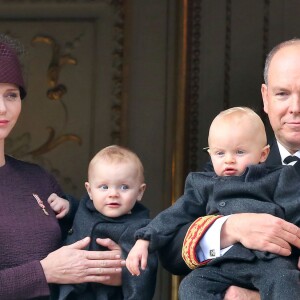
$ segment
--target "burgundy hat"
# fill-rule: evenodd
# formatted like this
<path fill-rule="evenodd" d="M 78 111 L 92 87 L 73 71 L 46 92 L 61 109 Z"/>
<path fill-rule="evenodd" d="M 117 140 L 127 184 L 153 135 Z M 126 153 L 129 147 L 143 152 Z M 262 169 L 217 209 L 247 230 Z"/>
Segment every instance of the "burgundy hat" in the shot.
<path fill-rule="evenodd" d="M 20 95 L 21 99 L 24 99 L 26 95 L 26 91 L 22 74 L 22 69 L 18 58 L 17 55 L 14 50 L 10 47 L 6 43 L 0 42 L 0 82 L 3 83 L 10 83 L 14 84 L 18 86 L 20 90 Z"/>

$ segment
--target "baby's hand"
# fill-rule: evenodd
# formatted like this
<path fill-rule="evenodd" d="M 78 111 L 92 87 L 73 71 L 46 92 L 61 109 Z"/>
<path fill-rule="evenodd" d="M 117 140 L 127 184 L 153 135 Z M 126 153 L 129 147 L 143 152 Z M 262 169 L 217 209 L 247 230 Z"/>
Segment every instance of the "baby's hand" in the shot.
<path fill-rule="evenodd" d="M 137 240 L 137 241 L 129 253 L 126 260 L 126 266 L 132 275 L 137 275 L 139 277 L 140 273 L 139 267 L 141 263 L 141 270 L 145 270 L 147 266 L 148 250 L 149 245 L 149 241 L 143 240 Z"/>
<path fill-rule="evenodd" d="M 52 209 L 56 214 L 56 218 L 59 219 L 64 218 L 62 217 L 66 216 L 69 211 L 70 206 L 69 201 L 58 196 L 54 193 L 52 193 L 47 200 L 49 204 Z"/>

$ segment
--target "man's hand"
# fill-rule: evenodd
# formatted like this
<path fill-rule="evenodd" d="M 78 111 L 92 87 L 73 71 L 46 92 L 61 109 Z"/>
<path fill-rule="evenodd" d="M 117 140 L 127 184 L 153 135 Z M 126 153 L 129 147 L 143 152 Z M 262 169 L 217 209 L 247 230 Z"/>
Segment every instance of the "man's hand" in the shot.
<path fill-rule="evenodd" d="M 291 253 L 291 245 L 293 245 L 300 249 L 300 229 L 295 225 L 277 217 L 267 214 L 242 213 L 240 214 L 236 214 L 229 217 L 224 224 L 221 231 L 221 248 L 224 248 L 237 242 L 239 242 L 249 249 L 265 251 L 284 256 L 289 256 Z"/>
<path fill-rule="evenodd" d="M 260 300 L 260 296 L 258 292 L 256 291 L 249 290 L 235 286 L 230 286 L 227 290 L 224 297 L 224 300 Z"/>

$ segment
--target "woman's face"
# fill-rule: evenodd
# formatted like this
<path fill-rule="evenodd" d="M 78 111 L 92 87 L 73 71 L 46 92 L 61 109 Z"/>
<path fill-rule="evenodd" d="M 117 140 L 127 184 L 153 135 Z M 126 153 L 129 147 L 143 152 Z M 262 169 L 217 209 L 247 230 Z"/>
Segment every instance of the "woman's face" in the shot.
<path fill-rule="evenodd" d="M 19 115 L 21 111 L 21 101 L 19 88 L 16 85 L 8 83 L 0 83 L 0 140 L 4 140 L 9 134 L 15 125 L 18 119 Z"/>

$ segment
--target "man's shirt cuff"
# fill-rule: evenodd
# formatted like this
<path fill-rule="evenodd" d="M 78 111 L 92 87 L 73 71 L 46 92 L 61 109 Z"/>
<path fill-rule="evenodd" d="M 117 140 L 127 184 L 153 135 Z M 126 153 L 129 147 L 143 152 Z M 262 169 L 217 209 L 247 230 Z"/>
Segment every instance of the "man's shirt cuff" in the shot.
<path fill-rule="evenodd" d="M 225 248 L 221 250 L 220 247 L 220 236 L 222 227 L 224 223 L 230 216 L 229 214 L 229 216 L 225 216 L 218 219 L 213 223 L 207 231 L 199 242 L 198 247 L 197 245 L 196 251 L 197 257 L 200 262 L 210 259 L 213 259 L 221 256 L 225 254 L 232 246 L 232 245 Z"/>

